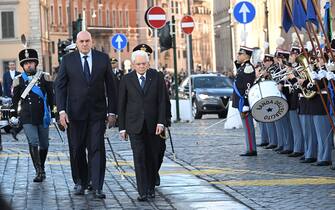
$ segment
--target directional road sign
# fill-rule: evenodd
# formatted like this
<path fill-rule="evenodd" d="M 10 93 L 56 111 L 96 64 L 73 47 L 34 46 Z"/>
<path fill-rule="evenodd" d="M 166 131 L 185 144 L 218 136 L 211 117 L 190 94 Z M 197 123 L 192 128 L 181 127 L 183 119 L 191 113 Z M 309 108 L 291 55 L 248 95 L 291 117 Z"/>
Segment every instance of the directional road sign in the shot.
<path fill-rule="evenodd" d="M 187 15 L 188 16 L 184 16 L 181 21 L 181 27 L 183 32 L 187 34 L 191 34 L 194 28 L 194 24 L 195 26 L 193 18 L 191 16 Z"/>
<path fill-rule="evenodd" d="M 235 5 L 233 13 L 235 18 L 239 23 L 246 24 L 250 22 L 254 19 L 256 12 L 255 8 L 253 4 L 247 1 L 242 1 Z"/>
<path fill-rule="evenodd" d="M 155 7 L 151 7 L 148 11 L 146 15 L 147 22 L 152 28 L 159 29 L 165 26 L 166 22 L 166 14 L 163 8 L 157 6 Z"/>
<path fill-rule="evenodd" d="M 119 33 L 117 34 L 116 34 L 112 37 L 111 42 L 112 46 L 117 50 L 121 50 L 127 46 L 127 39 L 125 35 L 120 33 Z"/>

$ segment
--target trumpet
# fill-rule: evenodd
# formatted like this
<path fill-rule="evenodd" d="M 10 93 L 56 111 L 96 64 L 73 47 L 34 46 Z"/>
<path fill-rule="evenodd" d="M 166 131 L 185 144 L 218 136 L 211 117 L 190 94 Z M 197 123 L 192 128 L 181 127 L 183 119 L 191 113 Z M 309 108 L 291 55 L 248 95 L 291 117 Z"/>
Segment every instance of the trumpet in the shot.
<path fill-rule="evenodd" d="M 302 54 L 301 54 L 296 58 L 296 62 L 300 64 L 300 67 L 298 67 L 297 71 L 299 74 L 299 78 L 301 79 L 308 80 L 309 82 L 309 84 L 314 84 L 314 80 L 312 79 L 311 72 L 312 70 L 308 63 L 308 61 L 306 57 Z M 311 98 L 315 96 L 316 95 L 316 91 L 310 90 L 306 88 L 302 87 L 301 86 L 302 93 L 305 98 Z"/>

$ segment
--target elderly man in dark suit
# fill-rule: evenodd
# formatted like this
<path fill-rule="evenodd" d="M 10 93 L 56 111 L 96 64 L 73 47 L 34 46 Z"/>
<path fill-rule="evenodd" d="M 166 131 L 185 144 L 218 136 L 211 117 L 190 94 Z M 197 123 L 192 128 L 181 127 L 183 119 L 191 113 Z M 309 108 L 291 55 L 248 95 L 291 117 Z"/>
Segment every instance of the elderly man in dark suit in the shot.
<path fill-rule="evenodd" d="M 163 75 L 155 70 L 149 68 L 149 58 L 147 53 L 141 50 L 137 50 L 132 53 L 131 59 L 134 71 L 125 75 L 121 80 L 119 91 L 119 103 L 118 108 L 120 137 L 126 140 L 129 134 L 134 161 L 137 185 L 137 189 L 139 194 L 138 201 L 145 201 L 149 198 L 155 198 L 155 182 L 160 164 L 161 156 L 161 148 L 164 142 L 159 136 L 164 130 L 164 126 L 166 123 L 166 91 Z"/>
<path fill-rule="evenodd" d="M 108 55 L 92 49 L 92 41 L 91 34 L 85 30 L 78 33 L 76 42 L 78 50 L 64 56 L 60 67 L 55 86 L 57 107 L 59 111 L 60 119 L 60 123 L 66 128 L 70 128 L 70 139 L 74 158 L 73 160 L 79 175 L 78 185 L 75 191 L 75 195 L 84 195 L 86 189 L 89 181 L 88 172 L 90 169 L 90 178 L 92 182 L 93 194 L 95 197 L 103 199 L 106 197 L 102 190 L 104 180 L 106 163 L 106 158 L 104 142 L 104 135 L 106 127 L 105 122 L 107 116 L 108 126 L 110 127 L 115 124 L 115 116 L 117 104 L 116 101 L 116 92 L 114 80 Z M 86 159 L 86 147 L 88 151 L 88 160 L 90 165 L 89 169 Z"/>

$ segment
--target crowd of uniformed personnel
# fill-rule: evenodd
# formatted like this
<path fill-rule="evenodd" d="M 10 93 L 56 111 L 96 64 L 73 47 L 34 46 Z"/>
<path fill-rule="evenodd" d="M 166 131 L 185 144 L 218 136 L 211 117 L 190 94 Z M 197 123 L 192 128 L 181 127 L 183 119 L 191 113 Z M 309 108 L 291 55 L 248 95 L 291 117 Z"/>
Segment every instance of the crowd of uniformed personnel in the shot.
<path fill-rule="evenodd" d="M 277 82 L 277 87 L 286 98 L 288 105 L 288 112 L 281 118 L 273 122 L 258 122 L 261 135 L 261 142 L 257 146 L 267 149 L 271 149 L 279 154 L 286 155 L 289 157 L 299 157 L 301 163 L 311 163 L 315 166 L 332 166 L 332 160 L 331 154 L 333 147 L 333 130 L 332 125 L 334 118 L 334 83 L 331 71 L 334 70 L 334 64 L 329 51 L 334 49 L 326 49 L 322 52 L 303 49 L 297 46 L 292 46 L 289 51 L 278 48 L 274 55 L 270 54 L 265 54 L 262 62 L 254 63 L 250 62 L 254 49 L 242 46 L 239 51 L 236 63 L 237 72 L 234 84 L 233 103 L 233 107 L 238 108 L 240 112 L 245 132 L 246 152 L 240 156 L 257 156 L 255 133 L 251 111 L 252 107 L 249 107 L 248 98 L 248 91 L 253 85 L 268 80 Z M 306 67 L 304 62 L 308 62 Z"/>

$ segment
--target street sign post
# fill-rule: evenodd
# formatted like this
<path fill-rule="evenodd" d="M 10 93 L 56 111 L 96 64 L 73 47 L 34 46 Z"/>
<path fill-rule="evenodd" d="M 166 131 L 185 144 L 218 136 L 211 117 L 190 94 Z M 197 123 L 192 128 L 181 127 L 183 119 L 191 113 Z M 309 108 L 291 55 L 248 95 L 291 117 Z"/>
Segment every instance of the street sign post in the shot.
<path fill-rule="evenodd" d="M 165 26 L 166 22 L 166 14 L 163 8 L 156 6 L 148 9 L 145 16 L 145 20 L 148 25 L 153 28 L 154 28 L 155 44 L 155 67 L 158 71 L 158 34 L 157 29 L 159 29 Z"/>
<path fill-rule="evenodd" d="M 246 41 L 246 24 L 249 23 L 255 18 L 256 12 L 254 5 L 250 2 L 246 1 L 241 1 L 234 6 L 233 15 L 234 13 L 234 18 L 240 23 L 244 24 L 244 45 Z"/>
<path fill-rule="evenodd" d="M 187 41 L 187 63 L 189 80 L 189 99 L 190 115 L 191 121 L 193 120 L 192 109 L 192 99 L 191 78 L 191 64 L 190 53 L 191 55 L 190 48 L 190 36 L 194 29 L 194 21 L 192 17 L 188 15 L 187 15 L 183 17 L 181 21 L 181 26 L 182 30 L 187 36 L 186 35 Z"/>
<path fill-rule="evenodd" d="M 118 33 L 114 35 L 111 39 L 111 43 L 114 49 L 116 49 L 118 52 L 118 61 L 119 69 L 121 69 L 121 50 L 126 47 L 128 42 L 127 38 L 124 34 Z"/>

